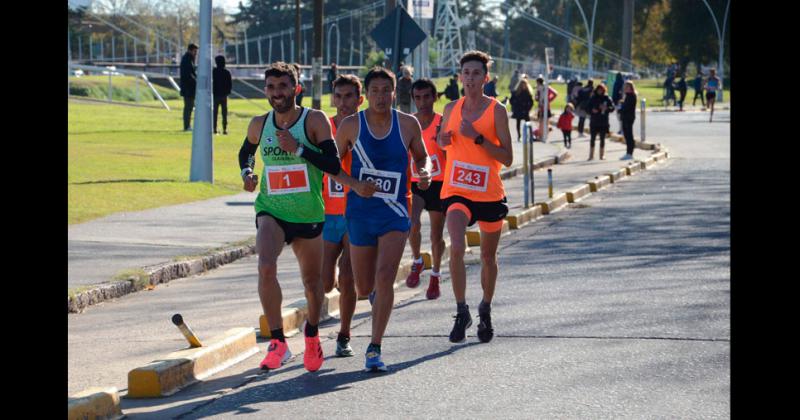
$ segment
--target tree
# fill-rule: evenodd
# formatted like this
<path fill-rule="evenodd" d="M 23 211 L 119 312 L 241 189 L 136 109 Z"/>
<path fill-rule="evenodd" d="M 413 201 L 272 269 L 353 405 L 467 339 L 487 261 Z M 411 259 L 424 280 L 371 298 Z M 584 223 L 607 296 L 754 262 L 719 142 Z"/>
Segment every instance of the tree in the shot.
<path fill-rule="evenodd" d="M 680 59 L 682 64 L 692 61 L 696 63 L 709 63 L 718 61 L 719 49 L 719 42 L 717 33 L 711 13 L 701 0 L 670 0 L 671 6 L 664 18 L 664 39 L 669 48 L 671 53 Z M 728 0 L 707 0 L 717 19 L 721 30 L 723 24 L 725 8 Z M 730 62 L 730 29 L 728 25 L 725 36 L 726 47 L 724 53 L 723 61 Z"/>

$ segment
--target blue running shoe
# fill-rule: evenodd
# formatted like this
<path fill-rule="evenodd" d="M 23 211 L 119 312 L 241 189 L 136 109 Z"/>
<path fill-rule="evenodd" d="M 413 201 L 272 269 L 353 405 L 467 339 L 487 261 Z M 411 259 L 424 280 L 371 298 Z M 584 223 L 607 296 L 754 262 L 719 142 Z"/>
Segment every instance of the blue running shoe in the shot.
<path fill-rule="evenodd" d="M 365 355 L 366 360 L 365 367 L 365 372 L 386 372 L 388 369 L 382 361 L 380 352 L 370 346 L 369 346 Z"/>
<path fill-rule="evenodd" d="M 375 304 L 373 303 L 375 298 L 375 293 L 377 293 L 373 290 L 368 296 L 368 299 L 371 305 Z"/>

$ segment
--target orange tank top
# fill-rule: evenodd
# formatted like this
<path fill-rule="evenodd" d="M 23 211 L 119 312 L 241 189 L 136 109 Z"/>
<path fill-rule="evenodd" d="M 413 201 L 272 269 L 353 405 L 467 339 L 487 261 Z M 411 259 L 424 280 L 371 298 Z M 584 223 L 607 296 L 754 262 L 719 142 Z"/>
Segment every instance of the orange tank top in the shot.
<path fill-rule="evenodd" d="M 324 173 L 323 180 L 323 197 L 325 212 L 326 215 L 344 215 L 346 203 L 346 195 L 350 188 L 337 182 L 326 173 Z M 348 173 L 350 172 L 351 153 L 348 150 L 344 152 L 344 156 L 340 156 L 342 164 L 342 170 Z M 332 116 L 330 121 L 334 137 L 337 129 Z"/>
<path fill-rule="evenodd" d="M 442 118 L 441 114 L 435 113 L 433 119 L 426 129 L 422 130 L 422 137 L 431 162 L 430 172 L 432 181 L 444 181 L 444 166 L 446 162 L 445 156 L 443 152 L 439 147 L 436 140 L 437 135 Z M 413 158 L 409 153 L 409 158 L 411 173 L 411 182 L 418 182 L 419 178 L 416 176 L 417 172 Z"/>
<path fill-rule="evenodd" d="M 447 126 L 442 131 L 452 131 L 451 144 L 444 148 L 447 155 L 441 199 L 456 195 L 461 196 L 473 201 L 481 202 L 500 201 L 506 196 L 500 174 L 502 163 L 493 158 L 481 145 L 474 144 L 474 140 L 460 134 L 459 130 L 462 119 L 462 108 L 466 98 L 460 98 L 453 107 Z M 485 141 L 499 147 L 500 141 L 496 133 L 494 110 L 499 103 L 496 99 L 492 99 L 489 105 L 478 119 L 472 123 L 477 132 L 483 135 Z"/>

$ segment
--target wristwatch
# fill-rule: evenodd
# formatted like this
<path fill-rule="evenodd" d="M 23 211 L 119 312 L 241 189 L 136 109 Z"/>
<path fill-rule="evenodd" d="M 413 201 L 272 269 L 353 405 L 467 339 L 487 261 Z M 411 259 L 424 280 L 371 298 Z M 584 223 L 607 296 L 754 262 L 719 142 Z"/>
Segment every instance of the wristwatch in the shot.
<path fill-rule="evenodd" d="M 475 138 L 474 143 L 477 145 L 481 145 L 484 141 L 485 139 L 483 135 L 481 134 L 480 134 Z"/>
<path fill-rule="evenodd" d="M 304 146 L 301 144 L 300 144 L 294 153 L 296 156 L 300 157 L 302 154 L 304 150 Z"/>

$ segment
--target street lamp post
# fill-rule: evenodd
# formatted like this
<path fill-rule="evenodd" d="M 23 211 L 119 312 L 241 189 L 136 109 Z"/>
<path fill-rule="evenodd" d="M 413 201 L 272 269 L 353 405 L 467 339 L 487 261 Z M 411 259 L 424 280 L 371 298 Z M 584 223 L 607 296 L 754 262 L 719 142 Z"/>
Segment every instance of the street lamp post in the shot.
<path fill-rule="evenodd" d="M 702 0 L 708 9 L 712 16 L 718 36 L 719 44 L 718 69 L 717 73 L 719 74 L 720 82 L 720 89 L 717 93 L 717 100 L 722 101 L 722 83 L 724 79 L 723 74 L 723 60 L 724 42 L 724 38 L 730 2 L 730 0 L 728 0 L 723 18 L 723 25 L 721 30 L 716 17 L 707 0 Z"/>
<path fill-rule="evenodd" d="M 576 5 L 577 5 L 585 24 L 587 32 L 588 40 L 588 79 L 592 79 L 593 69 L 593 35 L 596 13 L 597 4 L 597 0 L 594 1 L 592 16 L 591 28 L 588 22 L 582 7 L 578 0 L 575 0 Z"/>

